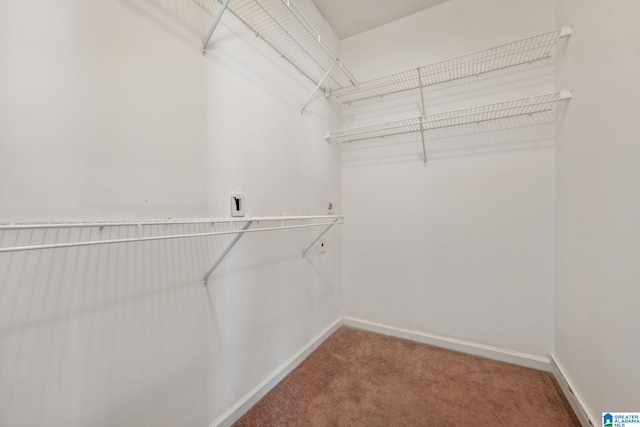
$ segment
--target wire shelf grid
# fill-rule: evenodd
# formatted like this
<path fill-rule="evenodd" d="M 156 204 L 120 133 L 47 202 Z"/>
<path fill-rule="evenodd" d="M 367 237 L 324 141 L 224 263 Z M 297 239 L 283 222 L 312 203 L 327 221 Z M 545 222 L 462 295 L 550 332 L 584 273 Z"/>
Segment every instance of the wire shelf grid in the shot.
<path fill-rule="evenodd" d="M 250 233 L 266 231 L 325 226 L 344 223 L 344 217 L 340 215 L 319 215 L 313 216 L 244 217 L 145 221 L 109 222 L 39 223 L 0 223 L 0 253 L 101 245 L 212 236 Z M 251 222 L 253 228 L 247 229 L 241 227 Z M 104 229 L 115 229 L 112 233 Z"/>
<path fill-rule="evenodd" d="M 331 95 L 340 102 L 344 104 L 371 98 L 378 97 L 420 88 L 465 78 L 543 59 L 550 57 L 552 50 L 560 38 L 567 36 L 571 33 L 569 26 L 561 29 L 463 56 L 407 71 L 337 89 L 331 91 Z"/>
<path fill-rule="evenodd" d="M 357 83 L 355 78 L 342 63 L 336 54 L 320 34 L 311 24 L 291 0 L 235 0 L 228 3 L 228 9 L 231 13 L 253 31 L 258 36 L 309 79 L 324 90 L 334 89 Z M 322 81 L 326 74 L 327 78 Z"/>
<path fill-rule="evenodd" d="M 502 102 L 412 118 L 342 130 L 327 133 L 325 137 L 330 140 L 345 143 L 369 139 L 382 138 L 397 135 L 420 132 L 443 128 L 525 115 L 530 115 L 552 110 L 557 102 L 569 99 L 572 95 L 569 90 L 560 92 Z"/>

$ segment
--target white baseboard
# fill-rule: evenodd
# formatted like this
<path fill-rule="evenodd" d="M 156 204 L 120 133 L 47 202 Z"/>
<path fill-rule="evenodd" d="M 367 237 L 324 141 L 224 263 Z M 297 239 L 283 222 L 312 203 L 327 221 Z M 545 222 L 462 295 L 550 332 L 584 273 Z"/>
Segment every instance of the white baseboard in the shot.
<path fill-rule="evenodd" d="M 515 351 L 459 339 L 422 332 L 394 327 L 356 318 L 344 316 L 344 323 L 345 325 L 357 328 L 431 345 L 504 362 L 548 372 L 552 370 L 550 360 L 546 357 Z"/>
<path fill-rule="evenodd" d="M 327 338 L 337 330 L 342 324 L 342 316 L 334 321 L 326 328 L 304 346 L 290 358 L 281 365 L 273 372 L 226 411 L 213 422 L 209 427 L 216 427 L 221 426 L 225 427 L 230 426 L 238 420 L 287 375 L 294 369 L 312 352 Z"/>
<path fill-rule="evenodd" d="M 551 355 L 550 359 L 552 367 L 552 373 L 563 393 L 583 427 L 596 427 L 600 426 L 593 414 L 588 410 L 584 401 L 576 391 L 576 389 L 572 384 L 561 367 Z"/>

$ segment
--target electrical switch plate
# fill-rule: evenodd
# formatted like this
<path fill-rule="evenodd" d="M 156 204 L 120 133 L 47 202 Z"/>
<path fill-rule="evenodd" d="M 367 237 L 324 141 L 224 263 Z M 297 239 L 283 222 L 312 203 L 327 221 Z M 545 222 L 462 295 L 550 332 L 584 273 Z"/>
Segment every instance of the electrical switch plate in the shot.
<path fill-rule="evenodd" d="M 323 237 L 319 239 L 318 253 L 325 253 L 327 250 L 327 242 L 326 237 Z"/>
<path fill-rule="evenodd" d="M 231 193 L 231 217 L 245 217 L 245 203 L 244 194 L 240 193 Z"/>

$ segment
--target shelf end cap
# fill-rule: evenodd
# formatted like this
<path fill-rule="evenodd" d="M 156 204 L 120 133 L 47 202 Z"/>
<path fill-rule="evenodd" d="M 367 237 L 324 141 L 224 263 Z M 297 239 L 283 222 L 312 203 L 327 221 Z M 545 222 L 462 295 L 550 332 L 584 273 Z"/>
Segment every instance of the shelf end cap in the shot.
<path fill-rule="evenodd" d="M 572 33 L 572 26 L 565 26 L 560 29 L 560 36 L 558 37 L 562 38 L 569 37 Z"/>
<path fill-rule="evenodd" d="M 562 90 L 560 93 L 560 100 L 564 100 L 571 99 L 572 95 L 572 90 L 568 89 L 570 90 Z"/>

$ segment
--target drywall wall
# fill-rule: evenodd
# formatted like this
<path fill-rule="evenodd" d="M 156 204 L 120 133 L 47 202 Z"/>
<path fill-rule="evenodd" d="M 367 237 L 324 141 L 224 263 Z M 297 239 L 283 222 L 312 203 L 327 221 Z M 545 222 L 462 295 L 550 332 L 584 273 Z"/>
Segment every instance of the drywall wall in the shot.
<path fill-rule="evenodd" d="M 558 122 L 557 168 L 557 277 L 554 356 L 578 395 L 582 398 L 596 426 L 600 424 L 602 411 L 639 411 L 640 374 L 637 368 L 640 357 L 640 344 L 637 339 L 640 314 L 637 303 L 640 298 L 638 256 L 640 248 L 640 123 L 636 118 L 640 87 L 640 3 L 633 0 L 602 1 L 592 0 L 557 0 L 557 21 L 573 24 L 574 33 L 558 65 L 558 84 L 573 87 L 575 96 L 565 114 Z"/>
<path fill-rule="evenodd" d="M 336 111 L 320 96 L 302 116 L 299 108 L 314 86 L 230 16 L 225 17 L 205 58 L 199 47 L 218 7 L 217 1 L 148 0 L 144 1 L 8 1 L 0 4 L 0 221 L 105 220 L 210 217 L 229 217 L 230 191 L 244 191 L 249 216 L 325 214 L 328 199 L 340 203 L 340 166 L 335 149 L 322 138 L 324 130 L 336 123 Z M 229 236 L 0 255 L 0 426 L 205 426 L 211 423 L 340 316 L 340 229 L 336 226 L 327 236 L 330 251 L 303 259 L 300 253 L 322 229 L 304 229 L 246 235 L 214 274 L 207 289 L 201 286 L 202 277 L 233 237 Z M 302 1 L 306 13 L 320 17 L 309 1 Z M 50 233 L 30 236 L 35 241 L 57 237 Z M 113 237 L 128 233 L 116 228 L 108 232 Z"/>
<path fill-rule="evenodd" d="M 428 165 L 423 164 L 420 137 L 416 135 L 347 144 L 343 148 L 343 211 L 350 219 L 343 229 L 343 294 L 345 315 L 396 327 L 438 334 L 538 355 L 550 353 L 552 344 L 554 259 L 555 121 L 553 113 L 435 131 L 427 135 Z M 452 58 L 556 29 L 554 0 L 520 0 L 451 0 L 435 7 L 343 41 L 342 57 L 359 80 L 366 80 Z M 424 90 L 427 114 L 556 91 L 553 61 L 544 61 Z M 359 103 L 344 109 L 342 126 L 348 127 L 420 115 L 420 96 L 415 92 Z"/>

